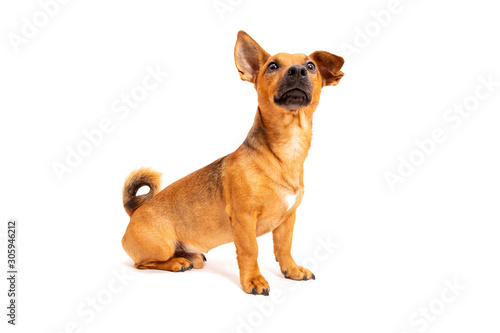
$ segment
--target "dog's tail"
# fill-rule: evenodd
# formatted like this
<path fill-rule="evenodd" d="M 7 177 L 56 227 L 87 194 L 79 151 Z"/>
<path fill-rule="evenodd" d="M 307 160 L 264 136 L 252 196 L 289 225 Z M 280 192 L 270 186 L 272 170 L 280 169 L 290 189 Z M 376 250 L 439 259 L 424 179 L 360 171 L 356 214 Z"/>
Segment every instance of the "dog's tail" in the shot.
<path fill-rule="evenodd" d="M 159 192 L 161 174 L 149 168 L 140 168 L 135 170 L 129 175 L 125 181 L 122 192 L 124 208 L 128 215 L 131 216 L 133 212 Z M 151 190 L 146 194 L 140 195 L 136 195 L 138 190 L 143 186 L 148 186 Z"/>

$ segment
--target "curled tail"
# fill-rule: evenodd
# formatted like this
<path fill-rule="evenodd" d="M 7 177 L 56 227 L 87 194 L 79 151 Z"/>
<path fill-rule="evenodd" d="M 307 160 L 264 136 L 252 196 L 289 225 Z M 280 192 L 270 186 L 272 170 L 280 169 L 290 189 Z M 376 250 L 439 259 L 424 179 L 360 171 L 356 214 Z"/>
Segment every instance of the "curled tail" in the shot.
<path fill-rule="evenodd" d="M 133 212 L 159 192 L 161 174 L 149 168 L 140 168 L 134 171 L 126 178 L 122 191 L 124 208 L 130 217 L 133 213 Z M 151 190 L 146 194 L 136 196 L 137 191 L 143 186 L 148 186 Z"/>

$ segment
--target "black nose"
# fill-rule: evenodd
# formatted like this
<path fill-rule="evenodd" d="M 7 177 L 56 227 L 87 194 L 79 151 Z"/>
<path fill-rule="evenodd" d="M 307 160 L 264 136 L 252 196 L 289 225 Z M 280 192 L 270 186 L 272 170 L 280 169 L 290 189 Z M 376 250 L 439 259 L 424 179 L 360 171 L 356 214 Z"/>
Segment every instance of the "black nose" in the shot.
<path fill-rule="evenodd" d="M 307 70 L 305 66 L 301 65 L 294 65 L 290 67 L 289 67 L 287 71 L 287 74 L 289 78 L 293 78 L 298 79 L 307 77 Z"/>

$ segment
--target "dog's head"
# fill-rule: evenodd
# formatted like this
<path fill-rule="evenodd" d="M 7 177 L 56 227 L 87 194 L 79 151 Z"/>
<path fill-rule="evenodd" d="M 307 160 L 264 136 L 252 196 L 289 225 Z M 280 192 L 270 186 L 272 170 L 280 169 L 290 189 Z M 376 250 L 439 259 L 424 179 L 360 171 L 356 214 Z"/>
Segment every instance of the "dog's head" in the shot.
<path fill-rule="evenodd" d="M 309 55 L 280 53 L 270 56 L 259 44 L 243 31 L 239 31 L 234 53 L 236 66 L 242 80 L 253 82 L 258 94 L 259 103 L 261 107 L 275 106 L 283 112 L 293 113 L 304 108 L 314 111 L 318 103 L 322 86 L 337 85 L 344 74 L 340 70 L 344 62 L 343 58 L 324 51 L 317 51 Z"/>

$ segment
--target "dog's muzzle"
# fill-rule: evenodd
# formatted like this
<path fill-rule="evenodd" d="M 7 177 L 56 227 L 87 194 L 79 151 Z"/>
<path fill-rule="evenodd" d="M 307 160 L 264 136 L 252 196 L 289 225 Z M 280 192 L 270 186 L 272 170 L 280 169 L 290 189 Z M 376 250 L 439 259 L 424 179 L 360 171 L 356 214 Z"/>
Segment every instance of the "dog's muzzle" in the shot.
<path fill-rule="evenodd" d="M 301 65 L 293 65 L 288 68 L 285 75 L 280 80 L 278 83 L 278 88 L 274 98 L 276 104 L 291 111 L 295 111 L 310 104 L 312 96 L 312 83 L 307 68 Z"/>

